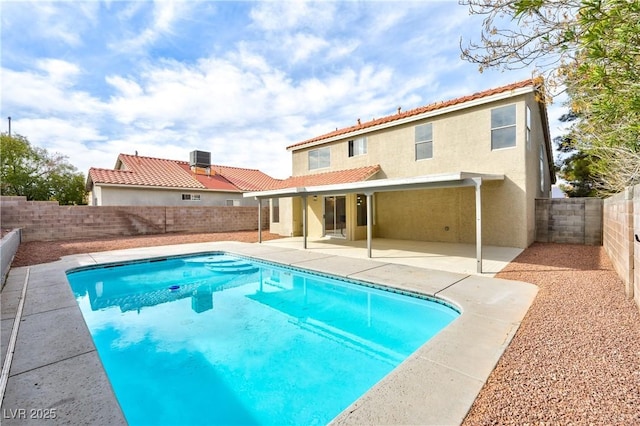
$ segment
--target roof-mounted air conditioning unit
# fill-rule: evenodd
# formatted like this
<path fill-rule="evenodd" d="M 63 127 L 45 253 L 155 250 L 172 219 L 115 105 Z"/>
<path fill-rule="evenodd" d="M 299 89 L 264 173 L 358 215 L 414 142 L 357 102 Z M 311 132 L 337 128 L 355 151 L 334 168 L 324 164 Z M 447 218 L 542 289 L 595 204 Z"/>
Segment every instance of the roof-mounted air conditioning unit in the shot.
<path fill-rule="evenodd" d="M 193 167 L 209 168 L 211 164 L 211 153 L 209 152 L 195 150 L 195 151 L 190 152 L 190 166 Z"/>

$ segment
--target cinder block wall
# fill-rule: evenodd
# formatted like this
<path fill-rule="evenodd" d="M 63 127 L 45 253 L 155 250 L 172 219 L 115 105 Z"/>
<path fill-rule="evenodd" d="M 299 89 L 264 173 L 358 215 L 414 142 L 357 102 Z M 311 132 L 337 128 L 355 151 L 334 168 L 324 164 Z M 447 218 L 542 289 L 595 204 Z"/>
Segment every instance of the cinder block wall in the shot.
<path fill-rule="evenodd" d="M 543 242 L 566 243 L 594 245 L 601 245 L 603 232 L 602 216 L 603 200 L 595 198 L 567 198 L 563 199 L 536 199 L 536 241 Z"/>
<path fill-rule="evenodd" d="M 628 297 L 634 297 L 640 307 L 639 282 L 634 279 L 634 244 L 640 244 L 634 242 L 634 201 L 640 209 L 640 185 L 633 187 L 628 187 L 625 191 L 608 198 L 604 202 L 603 220 L 604 224 L 604 247 L 615 269 L 625 284 L 625 291 Z M 638 209 L 636 216 L 640 213 Z"/>
<path fill-rule="evenodd" d="M 3 228 L 22 228 L 22 241 L 48 241 L 167 233 L 180 232 L 227 232 L 249 230 L 258 230 L 258 209 L 254 207 L 200 207 L 196 206 L 182 207 L 147 206 L 61 206 L 56 202 L 27 201 L 25 197 L 0 197 L 0 208 Z M 268 207 L 263 207 L 262 216 L 262 229 L 268 229 L 269 225 Z"/>

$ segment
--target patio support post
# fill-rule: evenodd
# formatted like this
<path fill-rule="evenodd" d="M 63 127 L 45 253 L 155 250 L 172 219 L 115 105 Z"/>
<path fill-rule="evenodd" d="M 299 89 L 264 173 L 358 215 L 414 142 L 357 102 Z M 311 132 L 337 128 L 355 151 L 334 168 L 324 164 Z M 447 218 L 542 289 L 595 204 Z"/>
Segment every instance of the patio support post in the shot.
<path fill-rule="evenodd" d="M 476 213 L 476 247 L 477 269 L 477 273 L 482 273 L 482 217 L 481 210 L 482 206 L 481 197 L 481 192 L 482 178 L 478 177 L 473 178 L 475 189 Z"/>
<path fill-rule="evenodd" d="M 302 199 L 302 210 L 303 208 L 302 214 L 303 236 L 303 248 L 307 250 L 307 196 L 303 194 Z"/>
<path fill-rule="evenodd" d="M 261 213 L 262 207 L 262 199 L 256 197 L 258 201 L 258 243 L 262 243 L 262 237 L 261 232 L 262 230 L 261 217 L 262 211 Z"/>
<path fill-rule="evenodd" d="M 367 213 L 367 254 L 368 258 L 372 258 L 372 216 L 373 218 L 372 211 L 372 197 L 373 193 L 365 193 L 366 197 Z"/>

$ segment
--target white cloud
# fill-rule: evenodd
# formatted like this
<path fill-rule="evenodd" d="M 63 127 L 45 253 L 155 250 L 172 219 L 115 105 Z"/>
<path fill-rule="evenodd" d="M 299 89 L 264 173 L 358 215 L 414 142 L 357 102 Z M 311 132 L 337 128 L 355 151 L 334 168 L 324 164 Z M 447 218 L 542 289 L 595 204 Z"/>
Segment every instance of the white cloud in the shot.
<path fill-rule="evenodd" d="M 53 84 L 60 87 L 69 87 L 73 86 L 73 82 L 80 73 L 80 68 L 75 64 L 57 59 L 48 58 L 39 60 L 35 64 L 36 69 L 46 72 L 49 83 Z"/>
<path fill-rule="evenodd" d="M 45 72 L 26 71 L 20 72 L 2 68 L 3 92 L 3 110 L 11 111 L 22 110 L 28 111 L 28 114 L 85 114 L 93 112 L 98 113 L 101 109 L 101 103 L 89 93 L 84 91 L 74 90 L 74 78 L 81 72 L 76 65 L 60 60 L 43 60 L 37 62 L 37 67 Z"/>
<path fill-rule="evenodd" d="M 332 2 L 312 2 L 300 0 L 293 0 L 291 1 L 274 1 L 260 2 L 251 10 L 250 15 L 256 26 L 264 30 L 277 32 L 294 30 L 302 28 L 311 28 L 317 30 L 321 30 L 329 27 L 336 22 L 337 18 L 335 14 L 336 5 Z"/>
<path fill-rule="evenodd" d="M 153 2 L 153 17 L 149 26 L 140 30 L 138 34 L 132 36 L 128 39 L 119 41 L 119 43 L 113 43 L 109 46 L 116 51 L 135 51 L 143 49 L 157 41 L 160 37 L 172 34 L 174 22 L 180 18 L 181 14 L 186 12 L 189 6 L 189 2 L 168 0 L 158 0 Z M 133 18 L 139 9 L 134 6 L 126 8 L 119 18 L 127 20 Z"/>
<path fill-rule="evenodd" d="M 320 37 L 309 34 L 299 33 L 295 34 L 284 38 L 282 45 L 285 50 L 291 52 L 290 57 L 291 61 L 294 63 L 308 60 L 312 55 L 317 54 L 328 47 L 329 43 Z"/>
<path fill-rule="evenodd" d="M 138 83 L 129 79 L 119 76 L 106 76 L 106 82 L 116 88 L 121 95 L 125 97 L 134 97 L 142 95 L 142 90 Z"/>

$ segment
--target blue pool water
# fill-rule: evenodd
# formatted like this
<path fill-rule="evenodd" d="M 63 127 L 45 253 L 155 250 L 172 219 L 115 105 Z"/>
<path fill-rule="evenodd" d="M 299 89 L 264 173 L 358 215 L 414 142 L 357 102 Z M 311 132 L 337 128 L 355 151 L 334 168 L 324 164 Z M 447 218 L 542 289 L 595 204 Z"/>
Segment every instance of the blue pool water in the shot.
<path fill-rule="evenodd" d="M 403 295 L 299 270 L 218 253 L 76 270 L 68 273 L 68 279 L 92 335 L 100 357 L 128 422 L 133 425 L 162 424 L 326 424 L 392 370 L 410 354 L 457 317 L 459 313 L 448 306 L 430 300 Z"/>

